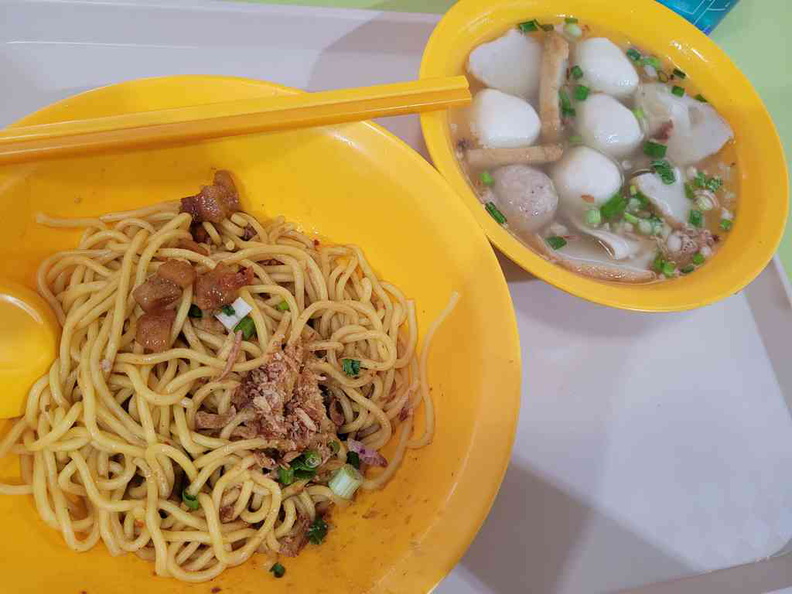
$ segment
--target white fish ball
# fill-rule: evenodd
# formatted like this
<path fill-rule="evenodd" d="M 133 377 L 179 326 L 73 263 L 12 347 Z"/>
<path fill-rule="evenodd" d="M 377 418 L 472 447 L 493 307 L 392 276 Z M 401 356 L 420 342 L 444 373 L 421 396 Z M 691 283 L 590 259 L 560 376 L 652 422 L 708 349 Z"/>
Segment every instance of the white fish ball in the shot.
<path fill-rule="evenodd" d="M 586 100 L 578 104 L 577 109 L 576 127 L 585 144 L 615 158 L 625 157 L 634 151 L 642 141 L 643 135 L 640 124 L 631 110 L 609 95 L 598 93 L 591 96 Z"/>
<path fill-rule="evenodd" d="M 551 175 L 560 199 L 561 206 L 567 214 L 580 221 L 586 210 L 603 204 L 621 188 L 623 179 L 620 169 L 609 157 L 589 147 L 581 146 L 568 150 L 563 157 L 553 168 Z"/>
<path fill-rule="evenodd" d="M 483 147 L 488 148 L 513 148 L 529 146 L 535 142 L 541 132 L 541 123 L 538 115 L 533 107 L 527 102 L 520 98 L 492 89 L 485 89 L 476 94 L 471 107 L 471 130 Z"/>
<path fill-rule="evenodd" d="M 575 55 L 575 62 L 583 71 L 583 81 L 593 90 L 603 92 L 621 98 L 630 97 L 636 90 L 639 83 L 639 77 L 635 68 L 623 50 L 606 38 L 590 38 L 579 43 L 576 48 Z"/>
<path fill-rule="evenodd" d="M 533 100 L 538 94 L 542 52 L 542 46 L 537 40 L 511 28 L 507 33 L 493 41 L 479 45 L 469 55 L 467 68 L 469 73 L 488 87 L 510 94 Z"/>

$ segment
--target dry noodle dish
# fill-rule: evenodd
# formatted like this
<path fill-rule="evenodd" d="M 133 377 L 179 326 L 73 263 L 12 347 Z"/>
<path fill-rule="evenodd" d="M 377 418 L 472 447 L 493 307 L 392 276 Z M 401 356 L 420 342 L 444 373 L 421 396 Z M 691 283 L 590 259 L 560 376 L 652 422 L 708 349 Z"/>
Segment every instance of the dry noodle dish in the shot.
<path fill-rule="evenodd" d="M 397 469 L 407 449 L 425 447 L 433 438 L 434 418 L 425 369 L 429 341 L 437 325 L 455 305 L 456 294 L 427 334 L 419 363 L 416 347 L 417 329 L 414 304 L 394 286 L 378 278 L 358 247 L 326 244 L 301 233 L 279 218 L 263 224 L 241 210 L 237 191 L 230 173 L 218 170 L 213 183 L 194 196 L 128 212 L 70 221 L 39 216 L 40 223 L 62 227 L 88 227 L 77 249 L 57 253 L 43 263 L 38 274 L 39 291 L 55 311 L 62 327 L 58 359 L 30 391 L 26 411 L 0 444 L 0 454 L 18 453 L 24 485 L 0 485 L 0 494 L 32 494 L 41 517 L 76 551 L 88 550 L 101 539 L 112 555 L 130 552 L 155 563 L 156 574 L 194 582 L 207 580 L 261 552 L 282 557 L 296 556 L 305 546 L 321 545 L 331 527 L 329 513 L 334 505 L 348 505 L 357 490 L 381 488 Z M 388 460 L 378 451 L 393 437 L 396 444 Z M 276 578 L 284 574 L 283 563 L 268 565 Z M 413 432 L 416 409 L 424 417 Z"/>
<path fill-rule="evenodd" d="M 729 125 L 695 88 L 684 71 L 624 40 L 600 36 L 571 16 L 559 23 L 523 22 L 493 41 L 479 45 L 469 54 L 467 69 L 475 95 L 472 107 L 450 113 L 458 157 L 483 205 L 493 218 L 543 257 L 565 268 L 595 279 L 629 282 L 650 282 L 691 274 L 713 256 L 733 224 L 737 200 L 733 134 Z"/>

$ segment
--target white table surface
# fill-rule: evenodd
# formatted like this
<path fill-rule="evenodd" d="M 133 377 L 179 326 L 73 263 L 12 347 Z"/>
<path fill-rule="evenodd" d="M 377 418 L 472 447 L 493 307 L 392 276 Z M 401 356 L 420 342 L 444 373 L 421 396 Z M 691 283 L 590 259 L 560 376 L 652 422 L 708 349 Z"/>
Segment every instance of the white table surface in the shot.
<path fill-rule="evenodd" d="M 517 313 L 524 359 L 523 402 L 512 462 L 493 510 L 468 553 L 438 589 L 441 594 L 483 592 L 581 593 L 620 590 L 748 563 L 778 553 L 792 537 L 792 421 L 784 394 L 791 394 L 792 372 L 784 361 L 792 314 L 777 273 L 770 267 L 749 290 L 707 308 L 682 314 L 646 315 L 608 309 L 571 297 L 541 282 L 504 260 L 503 264 Z M 191 73 L 227 74 L 265 79 L 312 90 L 404 80 L 416 76 L 422 49 L 437 17 L 421 15 L 219 3 L 199 0 L 110 1 L 72 2 L 5 2 L 0 5 L 0 70 L 7 90 L 0 108 L 0 125 L 53 101 L 88 88 L 138 77 Z M 724 582 L 696 578 L 670 586 L 669 592 L 757 592 L 792 585 L 786 566 L 776 561 L 774 566 L 727 574 Z M 416 118 L 403 116 L 384 124 L 424 152 Z"/>

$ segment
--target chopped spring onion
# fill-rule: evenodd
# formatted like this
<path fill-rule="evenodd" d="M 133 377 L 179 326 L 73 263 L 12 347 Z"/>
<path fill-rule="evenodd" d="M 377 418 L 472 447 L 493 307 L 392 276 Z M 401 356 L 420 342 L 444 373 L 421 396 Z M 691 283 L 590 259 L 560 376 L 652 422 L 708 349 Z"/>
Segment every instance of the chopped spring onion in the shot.
<path fill-rule="evenodd" d="M 648 156 L 657 159 L 661 159 L 665 157 L 667 150 L 667 146 L 653 141 L 648 141 L 644 143 L 643 152 Z"/>
<path fill-rule="evenodd" d="M 708 193 L 702 192 L 697 198 L 695 202 L 697 207 L 701 210 L 706 212 L 712 210 L 716 205 L 714 200 Z"/>
<path fill-rule="evenodd" d="M 575 23 L 568 23 L 564 25 L 564 31 L 570 36 L 574 38 L 578 38 L 583 35 L 583 31 L 579 25 Z"/>
<path fill-rule="evenodd" d="M 669 77 L 666 73 L 662 71 L 658 71 L 657 76 L 658 80 L 661 82 L 665 83 L 669 81 Z"/>
<path fill-rule="evenodd" d="M 574 96 L 577 101 L 585 101 L 589 95 L 590 91 L 589 87 L 582 85 L 576 85 L 574 89 Z"/>
<path fill-rule="evenodd" d="M 685 89 L 682 87 L 675 85 L 674 85 L 671 90 L 672 94 L 678 97 L 683 97 L 685 94 Z"/>
<path fill-rule="evenodd" d="M 656 160 L 651 163 L 652 170 L 660 177 L 662 182 L 667 185 L 673 184 L 676 180 L 676 175 L 673 168 L 667 160 Z"/>
<path fill-rule="evenodd" d="M 187 508 L 193 511 L 197 510 L 201 507 L 197 497 L 190 495 L 186 487 L 182 492 L 182 499 L 183 503 L 187 506 Z"/>
<path fill-rule="evenodd" d="M 338 496 L 344 499 L 351 499 L 356 491 L 363 483 L 363 478 L 359 471 L 351 465 L 345 464 L 333 475 L 328 484 L 329 488 Z"/>
<path fill-rule="evenodd" d="M 700 252 L 695 254 L 692 258 L 692 262 L 696 265 L 698 266 L 702 265 L 705 261 L 705 258 Z"/>
<path fill-rule="evenodd" d="M 535 19 L 530 21 L 529 21 L 518 24 L 518 29 L 524 33 L 529 32 L 533 32 L 537 31 L 540 27 L 539 22 Z"/>
<path fill-rule="evenodd" d="M 653 262 L 652 267 L 656 272 L 661 273 L 666 262 L 662 255 L 659 251 Z"/>
<path fill-rule="evenodd" d="M 567 92 L 562 88 L 559 92 L 559 98 L 562 114 L 563 116 L 568 117 L 574 117 L 576 114 L 576 112 L 572 105 L 571 101 Z"/>
<path fill-rule="evenodd" d="M 331 451 L 333 454 L 337 454 L 340 450 L 340 443 L 337 441 L 334 441 L 330 442 L 329 447 Z"/>
<path fill-rule="evenodd" d="M 640 62 L 641 65 L 647 65 L 651 66 L 656 69 L 661 69 L 662 67 L 661 61 L 657 57 L 653 56 L 648 56 L 642 58 Z"/>
<path fill-rule="evenodd" d="M 557 250 L 562 248 L 567 245 L 567 241 L 563 238 L 558 236 L 552 236 L 545 239 L 545 240 L 552 249 Z"/>
<path fill-rule="evenodd" d="M 307 531 L 308 541 L 315 545 L 321 545 L 326 536 L 328 531 L 328 526 L 321 516 L 317 516 Z"/>
<path fill-rule="evenodd" d="M 716 176 L 708 177 L 704 172 L 698 171 L 694 180 L 695 185 L 699 188 L 706 189 L 715 192 L 719 190 L 722 187 L 723 183 L 722 179 Z"/>
<path fill-rule="evenodd" d="M 701 94 L 697 94 L 694 98 L 700 102 L 706 103 L 708 102 L 706 98 Z"/>
<path fill-rule="evenodd" d="M 644 219 L 640 219 L 638 225 L 638 230 L 640 234 L 647 235 L 651 235 L 653 231 L 652 223 L 648 220 Z"/>
<path fill-rule="evenodd" d="M 245 340 L 249 340 L 251 338 L 256 335 L 256 327 L 254 322 L 252 318 L 248 315 L 239 322 L 234 328 L 234 332 L 241 331 Z"/>
<path fill-rule="evenodd" d="M 641 192 L 640 191 L 636 194 L 635 198 L 640 202 L 641 206 L 642 209 L 645 210 L 649 208 L 650 204 L 648 197 Z"/>
<path fill-rule="evenodd" d="M 549 32 L 554 30 L 554 26 L 551 24 L 543 24 L 539 26 L 545 31 Z"/>
<path fill-rule="evenodd" d="M 733 225 L 733 221 L 725 218 L 720 221 L 720 229 L 724 231 L 729 231 L 732 229 Z"/>
<path fill-rule="evenodd" d="M 291 464 L 291 467 L 297 469 L 295 462 L 299 461 L 298 466 L 307 470 L 311 470 L 315 469 L 321 465 L 322 459 L 321 455 L 317 452 L 313 450 L 307 450 Z"/>
<path fill-rule="evenodd" d="M 635 196 L 638 192 L 638 191 L 637 187 L 633 184 L 632 183 L 629 187 L 629 192 L 631 196 Z"/>
<path fill-rule="evenodd" d="M 574 135 L 569 137 L 569 140 L 570 144 L 574 145 L 578 145 L 583 143 L 583 139 L 582 136 L 578 135 Z"/>
<path fill-rule="evenodd" d="M 663 264 L 662 271 L 663 275 L 669 278 L 673 277 L 676 271 L 676 265 L 672 262 L 666 262 Z"/>
<path fill-rule="evenodd" d="M 252 311 L 252 307 L 243 299 L 239 297 L 230 305 L 222 306 L 221 311 L 214 315 L 223 325 L 227 330 L 231 331 Z"/>
<path fill-rule="evenodd" d="M 346 458 L 346 463 L 352 466 L 356 469 L 360 469 L 360 459 L 359 454 L 355 452 L 349 451 Z"/>
<path fill-rule="evenodd" d="M 282 485 L 286 486 L 291 485 L 294 481 L 294 470 L 291 468 L 284 468 L 282 466 L 278 468 L 278 480 Z"/>
<path fill-rule="evenodd" d="M 645 111 L 641 108 L 636 108 L 632 111 L 637 120 L 639 120 L 639 123 L 647 119 Z"/>
<path fill-rule="evenodd" d="M 634 213 L 638 212 L 642 209 L 642 205 L 640 200 L 634 197 L 629 199 L 627 206 L 627 212 Z"/>
<path fill-rule="evenodd" d="M 688 274 L 692 273 L 695 269 L 696 268 L 692 265 L 688 265 L 680 269 L 681 274 Z"/>
<path fill-rule="evenodd" d="M 694 227 L 699 228 L 703 226 L 704 221 L 703 214 L 700 210 L 692 209 L 689 214 L 688 223 Z"/>
<path fill-rule="evenodd" d="M 631 48 L 626 51 L 626 55 L 632 60 L 638 62 L 641 58 L 641 54 L 636 49 L 632 48 Z"/>
<path fill-rule="evenodd" d="M 490 215 L 498 224 L 503 225 L 507 219 L 495 205 L 493 202 L 486 202 L 485 208 Z"/>
<path fill-rule="evenodd" d="M 283 300 L 275 306 L 275 310 L 282 312 L 290 311 L 290 307 L 287 301 Z"/>
<path fill-rule="evenodd" d="M 687 199 L 691 200 L 695 200 L 695 194 L 693 188 L 689 183 L 685 183 L 684 186 L 685 194 Z"/>
<path fill-rule="evenodd" d="M 617 218 L 625 212 L 627 205 L 627 199 L 619 193 L 615 193 L 608 201 L 601 205 L 600 209 L 601 215 L 604 220 L 609 221 Z"/>
<path fill-rule="evenodd" d="M 491 174 L 487 171 L 482 171 L 479 176 L 480 181 L 486 186 L 492 186 L 494 183 L 494 179 Z"/>
<path fill-rule="evenodd" d="M 274 563 L 269 570 L 273 574 L 275 578 L 282 578 L 285 574 L 286 570 L 284 566 L 279 563 Z"/>
<path fill-rule="evenodd" d="M 342 368 L 344 373 L 348 376 L 353 377 L 359 375 L 361 368 L 361 363 L 359 360 L 346 358 L 342 360 Z"/>
<path fill-rule="evenodd" d="M 632 214 L 628 212 L 625 212 L 623 216 L 624 220 L 631 224 L 636 225 L 634 224 L 639 224 L 640 220 L 639 218 Z"/>
<path fill-rule="evenodd" d="M 680 79 L 685 79 L 687 76 L 685 72 L 677 68 L 673 68 L 672 74 L 676 77 Z"/>
<path fill-rule="evenodd" d="M 579 22 L 578 18 L 572 17 L 565 17 L 565 23 L 570 24 L 575 24 Z"/>
<path fill-rule="evenodd" d="M 601 213 L 599 209 L 590 209 L 585 214 L 585 221 L 588 226 L 593 227 L 598 227 L 602 221 L 602 217 Z"/>
<path fill-rule="evenodd" d="M 191 304 L 191 305 L 188 312 L 188 316 L 192 318 L 201 318 L 203 317 L 203 313 L 201 309 L 196 305 L 195 304 Z"/>
<path fill-rule="evenodd" d="M 571 76 L 575 79 L 580 79 L 582 78 L 584 74 L 582 69 L 578 65 L 574 65 L 576 66 L 573 66 L 570 72 Z"/>

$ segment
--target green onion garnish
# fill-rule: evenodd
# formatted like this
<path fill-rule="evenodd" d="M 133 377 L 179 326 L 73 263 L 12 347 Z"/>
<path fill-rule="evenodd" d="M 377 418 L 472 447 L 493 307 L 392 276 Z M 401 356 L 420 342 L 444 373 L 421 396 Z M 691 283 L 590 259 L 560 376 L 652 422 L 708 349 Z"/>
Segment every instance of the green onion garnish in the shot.
<path fill-rule="evenodd" d="M 353 377 L 359 375 L 361 368 L 361 363 L 359 360 L 346 358 L 342 360 L 342 368 L 344 373 L 348 376 Z"/>
<path fill-rule="evenodd" d="M 672 74 L 676 77 L 680 79 L 685 79 L 687 76 L 685 72 L 677 68 L 673 68 Z"/>
<path fill-rule="evenodd" d="M 196 305 L 195 304 L 191 304 L 191 305 L 188 312 L 188 316 L 192 318 L 202 318 L 203 314 L 201 309 Z"/>
<path fill-rule="evenodd" d="M 487 171 L 482 171 L 479 176 L 480 181 L 486 186 L 492 186 L 494 183 L 494 179 L 491 174 Z"/>
<path fill-rule="evenodd" d="M 290 311 L 290 307 L 287 301 L 283 300 L 275 306 L 275 310 L 282 312 Z"/>
<path fill-rule="evenodd" d="M 733 226 L 733 221 L 729 219 L 721 219 L 720 224 L 720 229 L 727 232 L 731 230 Z"/>
<path fill-rule="evenodd" d="M 241 331 L 245 340 L 249 340 L 251 338 L 256 335 L 256 327 L 254 322 L 252 318 L 248 315 L 239 322 L 234 328 L 234 332 Z"/>
<path fill-rule="evenodd" d="M 600 211 L 603 220 L 610 221 L 619 217 L 625 212 L 628 201 L 621 193 L 616 193 L 607 201 L 600 206 Z"/>
<path fill-rule="evenodd" d="M 317 452 L 313 450 L 307 450 L 302 454 L 301 459 L 301 463 L 304 468 L 308 470 L 312 470 L 317 468 L 321 465 L 322 459 L 321 455 Z M 294 467 L 294 464 L 291 465 Z"/>
<path fill-rule="evenodd" d="M 309 542 L 315 545 L 320 545 L 326 536 L 328 531 L 328 526 L 321 516 L 317 516 L 316 518 L 309 528 L 307 532 Z"/>
<path fill-rule="evenodd" d="M 662 271 L 663 275 L 669 278 L 673 277 L 676 270 L 676 265 L 671 262 L 666 262 L 663 264 Z"/>
<path fill-rule="evenodd" d="M 529 21 L 518 24 L 518 29 L 524 33 L 529 32 L 534 32 L 538 30 L 540 26 L 536 19 Z"/>
<path fill-rule="evenodd" d="M 182 499 L 183 503 L 187 506 L 187 508 L 193 511 L 198 510 L 200 506 L 197 496 L 192 496 L 188 491 L 186 487 L 182 492 Z"/>
<path fill-rule="evenodd" d="M 669 81 L 669 77 L 666 73 L 661 70 L 657 71 L 658 80 L 661 82 L 665 83 Z"/>
<path fill-rule="evenodd" d="M 662 255 L 659 251 L 653 262 L 652 267 L 657 273 L 662 273 L 665 263 L 666 263 Z"/>
<path fill-rule="evenodd" d="M 691 200 L 695 200 L 695 195 L 693 187 L 689 183 L 685 183 L 684 186 L 685 194 L 687 199 Z"/>
<path fill-rule="evenodd" d="M 661 159 L 665 157 L 667 150 L 667 146 L 653 141 L 648 141 L 644 143 L 643 150 L 644 154 L 650 157 L 657 159 Z"/>
<path fill-rule="evenodd" d="M 697 94 L 695 97 L 695 99 L 699 101 L 699 102 L 708 103 L 707 99 L 701 94 Z"/>
<path fill-rule="evenodd" d="M 356 469 L 360 469 L 360 459 L 358 453 L 349 451 L 346 458 L 346 463 L 352 466 Z"/>
<path fill-rule="evenodd" d="M 583 139 L 582 136 L 578 135 L 574 135 L 569 137 L 569 142 L 574 145 L 578 145 L 583 143 Z"/>
<path fill-rule="evenodd" d="M 576 114 L 576 112 L 572 105 L 571 101 L 567 93 L 563 88 L 559 92 L 559 98 L 562 114 L 563 115 L 569 117 L 574 117 Z"/>
<path fill-rule="evenodd" d="M 695 269 L 696 268 L 692 265 L 688 265 L 680 269 L 681 274 L 688 274 L 692 273 Z"/>
<path fill-rule="evenodd" d="M 282 466 L 278 468 L 278 480 L 282 485 L 286 486 L 291 485 L 294 481 L 294 470 L 291 468 L 284 468 Z"/>
<path fill-rule="evenodd" d="M 705 261 L 705 258 L 700 252 L 695 254 L 692 258 L 692 262 L 696 265 L 698 266 L 702 265 Z"/>
<path fill-rule="evenodd" d="M 563 248 L 566 244 L 567 246 L 567 242 L 564 238 L 556 236 L 546 237 L 545 241 L 552 249 L 557 250 Z"/>
<path fill-rule="evenodd" d="M 643 109 L 641 108 L 634 108 L 633 113 L 638 120 L 644 120 L 646 119 L 646 115 Z"/>
<path fill-rule="evenodd" d="M 685 89 L 682 87 L 675 85 L 674 85 L 671 90 L 672 94 L 673 94 L 678 97 L 683 97 L 685 94 Z"/>
<path fill-rule="evenodd" d="M 549 32 L 554 30 L 554 26 L 551 24 L 543 24 L 539 26 L 545 31 L 547 31 Z"/>
<path fill-rule="evenodd" d="M 653 67 L 659 70 L 662 66 L 661 61 L 657 57 L 653 56 L 643 57 L 640 62 L 642 66 L 648 65 Z"/>
<path fill-rule="evenodd" d="M 589 87 L 582 85 L 576 85 L 574 89 L 574 96 L 577 101 L 582 101 L 586 100 L 588 96 L 590 91 Z"/>
<path fill-rule="evenodd" d="M 652 235 L 653 227 L 650 221 L 645 219 L 639 219 L 638 230 L 640 234 L 647 235 Z"/>
<path fill-rule="evenodd" d="M 623 216 L 624 220 L 628 222 L 629 223 L 634 225 L 639 223 L 640 219 L 634 215 L 628 212 L 625 212 Z"/>
<path fill-rule="evenodd" d="M 638 194 L 638 190 L 636 186 L 633 184 L 632 183 L 629 187 L 629 192 L 631 196 L 634 196 Z"/>
<path fill-rule="evenodd" d="M 601 213 L 599 209 L 589 209 L 585 214 L 585 221 L 588 226 L 593 227 L 598 227 L 602 221 L 602 217 Z"/>
<path fill-rule="evenodd" d="M 570 24 L 574 24 L 579 22 L 578 18 L 572 17 L 566 17 L 565 19 L 565 23 Z"/>
<path fill-rule="evenodd" d="M 329 443 L 329 447 L 331 451 L 333 454 L 337 454 L 340 450 L 340 443 L 337 441 L 333 441 Z"/>
<path fill-rule="evenodd" d="M 507 219 L 495 205 L 493 202 L 487 202 L 485 206 L 486 210 L 490 215 L 498 224 L 503 225 Z"/>
<path fill-rule="evenodd" d="M 351 499 L 355 492 L 363 484 L 363 477 L 356 468 L 349 464 L 344 464 L 334 475 L 328 483 L 328 487 L 338 496 L 344 499 Z"/>
<path fill-rule="evenodd" d="M 676 180 L 676 176 L 673 168 L 667 160 L 656 160 L 651 162 L 651 166 L 654 172 L 660 177 L 662 182 L 667 185 L 673 184 Z"/>
<path fill-rule="evenodd" d="M 275 578 L 280 578 L 284 576 L 286 571 L 285 567 L 281 563 L 276 563 L 272 565 L 269 571 L 273 574 Z"/>
<path fill-rule="evenodd" d="M 699 228 L 703 226 L 704 221 L 703 214 L 700 210 L 692 209 L 689 214 L 688 223 L 694 227 Z"/>
<path fill-rule="evenodd" d="M 635 61 L 639 61 L 641 58 L 641 54 L 636 49 L 632 48 L 631 48 L 626 51 L 626 54 L 631 60 Z"/>
<path fill-rule="evenodd" d="M 647 196 L 642 193 L 643 192 L 638 191 L 635 197 L 640 203 L 642 211 L 648 209 L 650 205 L 650 202 Z"/>
<path fill-rule="evenodd" d="M 695 185 L 700 188 L 706 189 L 715 192 L 719 190 L 722 187 L 723 183 L 722 179 L 716 176 L 709 177 L 702 172 L 698 172 L 694 180 Z"/>
<path fill-rule="evenodd" d="M 225 305 L 221 307 L 221 312 L 227 316 L 231 316 L 235 315 L 235 311 L 233 307 L 230 305 Z"/>
<path fill-rule="evenodd" d="M 573 66 L 570 72 L 572 77 L 575 79 L 580 79 L 582 78 L 584 74 L 582 69 L 578 65 L 574 65 L 576 66 Z"/>

